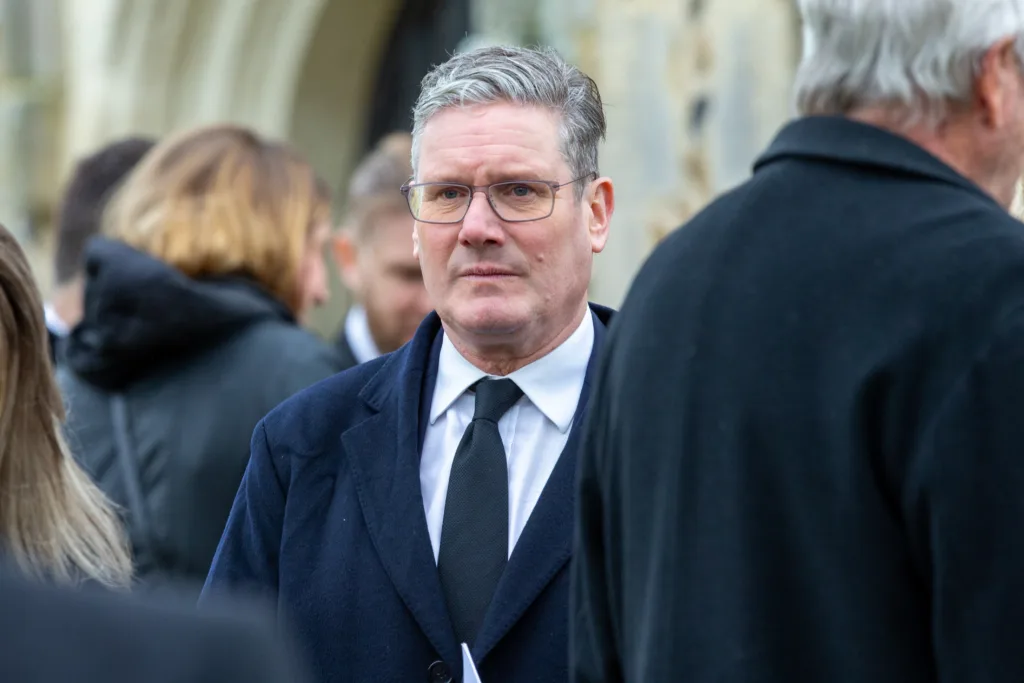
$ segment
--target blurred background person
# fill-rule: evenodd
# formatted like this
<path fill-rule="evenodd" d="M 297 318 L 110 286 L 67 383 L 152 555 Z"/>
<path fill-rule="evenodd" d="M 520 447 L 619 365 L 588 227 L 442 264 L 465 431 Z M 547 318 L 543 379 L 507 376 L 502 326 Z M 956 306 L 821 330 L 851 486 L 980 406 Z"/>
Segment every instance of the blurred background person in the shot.
<path fill-rule="evenodd" d="M 99 233 L 103 211 L 114 190 L 155 143 L 154 139 L 139 137 L 129 137 L 110 143 L 82 160 L 77 164 L 61 198 L 55 227 L 55 250 L 53 264 L 54 283 L 50 299 L 45 308 L 47 326 L 55 362 L 59 360 L 58 343 L 81 319 L 83 304 L 83 253 L 88 240 Z"/>
<path fill-rule="evenodd" d="M 310 166 L 288 147 L 231 124 L 197 129 L 165 139 L 146 156 L 113 198 L 104 219 L 104 238 L 96 238 L 87 249 L 84 316 L 67 341 L 59 379 L 70 409 L 69 430 L 77 456 L 109 495 L 126 509 L 139 577 L 144 581 L 194 584 L 204 579 L 248 459 L 249 441 L 257 421 L 286 397 L 340 369 L 336 352 L 299 325 L 299 319 L 327 298 L 324 252 L 331 228 L 328 191 Z"/>
<path fill-rule="evenodd" d="M 431 309 L 423 282 L 419 264 L 414 255 L 412 237 L 414 222 L 400 188 L 411 178 L 411 134 L 394 133 L 385 137 L 356 169 L 349 185 L 346 218 L 334 242 L 334 255 L 344 283 L 352 293 L 355 302 L 348 312 L 336 345 L 347 367 L 362 363 L 395 350 L 411 339 L 419 324 Z"/>
<path fill-rule="evenodd" d="M 127 540 L 112 505 L 70 455 L 60 432 L 64 411 L 47 352 L 42 300 L 23 251 L 8 230 L 0 225 L 0 559 L 30 576 L 63 584 L 93 582 L 108 587 L 128 587 L 132 570 Z"/>

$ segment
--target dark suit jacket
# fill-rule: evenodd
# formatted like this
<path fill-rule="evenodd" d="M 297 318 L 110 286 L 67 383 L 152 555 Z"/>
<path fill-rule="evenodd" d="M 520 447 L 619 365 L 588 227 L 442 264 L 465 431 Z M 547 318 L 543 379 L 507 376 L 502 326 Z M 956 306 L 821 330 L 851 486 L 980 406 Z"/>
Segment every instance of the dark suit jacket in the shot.
<path fill-rule="evenodd" d="M 294 683 L 299 679 L 272 628 L 246 616 L 196 615 L 194 608 L 150 601 L 145 604 L 97 592 L 73 592 L 35 584 L 5 573 L 0 579 L 0 679 L 14 683 L 280 683 Z"/>
<path fill-rule="evenodd" d="M 297 635 L 321 681 L 343 683 L 461 680 L 460 649 L 452 630 L 431 547 L 421 495 L 419 455 L 436 378 L 442 328 L 437 315 L 430 314 L 409 344 L 392 354 L 358 366 L 310 388 L 271 412 L 255 430 L 251 459 L 203 593 L 251 585 L 277 595 L 280 612 Z M 568 563 L 571 553 L 574 478 L 579 429 L 575 428 L 514 550 L 472 652 L 486 683 L 565 682 L 568 674 Z M 611 311 L 594 305 L 595 331 L 594 359 L 600 347 Z M 589 378 L 580 397 L 574 424 L 581 424 L 589 392 Z"/>
<path fill-rule="evenodd" d="M 581 452 L 580 530 L 574 577 L 574 681 L 627 681 L 895 683 L 1024 681 L 1020 637 L 1024 598 L 1024 393 L 1024 227 L 977 186 L 907 139 L 848 119 L 817 117 L 795 121 L 781 131 L 744 185 L 721 197 L 661 245 L 641 270 L 610 332 Z"/>

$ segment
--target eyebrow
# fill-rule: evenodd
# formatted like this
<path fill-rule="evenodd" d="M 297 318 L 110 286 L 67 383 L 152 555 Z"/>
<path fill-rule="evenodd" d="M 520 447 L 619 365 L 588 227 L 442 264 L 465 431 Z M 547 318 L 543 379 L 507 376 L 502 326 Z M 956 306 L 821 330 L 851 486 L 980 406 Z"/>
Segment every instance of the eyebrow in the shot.
<path fill-rule="evenodd" d="M 547 177 L 548 174 L 532 171 L 525 169 L 519 169 L 512 171 L 503 171 L 492 173 L 486 175 L 487 180 L 486 185 L 497 183 L 515 181 L 552 181 L 557 182 L 557 179 L 553 177 Z M 431 183 L 470 185 L 474 184 L 464 179 L 453 176 L 443 176 L 439 179 L 425 179 L 418 181 L 420 184 Z"/>

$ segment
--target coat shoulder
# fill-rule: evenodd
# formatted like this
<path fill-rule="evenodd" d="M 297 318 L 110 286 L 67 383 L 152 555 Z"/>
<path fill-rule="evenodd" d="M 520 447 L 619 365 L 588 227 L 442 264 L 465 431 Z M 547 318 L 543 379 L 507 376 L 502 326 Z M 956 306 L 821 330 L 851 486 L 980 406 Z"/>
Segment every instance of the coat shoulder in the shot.
<path fill-rule="evenodd" d="M 269 447 L 276 451 L 285 451 L 297 456 L 316 456 L 335 445 L 343 432 L 371 416 L 374 411 L 360 396 L 363 389 L 381 373 L 394 373 L 394 354 L 390 354 L 352 367 L 311 385 L 287 399 L 266 415 L 257 429 L 263 429 Z"/>

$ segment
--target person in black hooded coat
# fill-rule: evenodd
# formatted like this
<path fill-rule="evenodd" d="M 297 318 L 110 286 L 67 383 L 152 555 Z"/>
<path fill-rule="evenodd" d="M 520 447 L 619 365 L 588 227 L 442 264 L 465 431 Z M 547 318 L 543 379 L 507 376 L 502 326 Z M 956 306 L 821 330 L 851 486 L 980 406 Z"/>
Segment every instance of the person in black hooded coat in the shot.
<path fill-rule="evenodd" d="M 84 318 L 68 337 L 58 378 L 68 406 L 68 441 L 80 461 L 101 486 L 125 511 L 139 578 L 145 584 L 175 583 L 197 591 L 207 572 L 248 459 L 250 437 L 258 420 L 287 397 L 341 369 L 336 352 L 300 326 L 297 318 L 326 297 L 326 275 L 322 254 L 329 232 L 328 195 L 310 167 L 286 147 L 261 140 L 244 129 L 222 126 L 202 129 L 165 141 L 147 156 L 115 197 L 105 219 L 105 237 L 93 239 L 86 251 Z"/>

